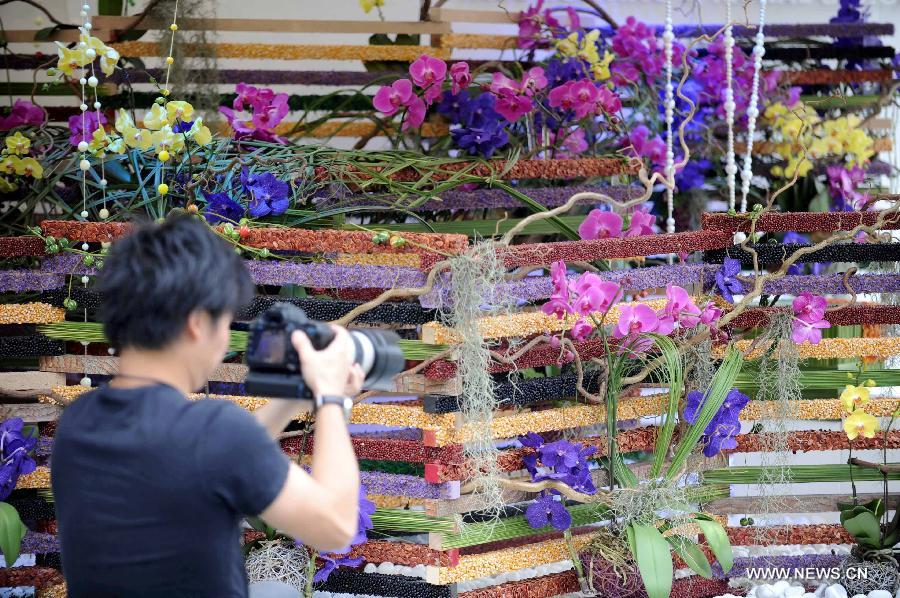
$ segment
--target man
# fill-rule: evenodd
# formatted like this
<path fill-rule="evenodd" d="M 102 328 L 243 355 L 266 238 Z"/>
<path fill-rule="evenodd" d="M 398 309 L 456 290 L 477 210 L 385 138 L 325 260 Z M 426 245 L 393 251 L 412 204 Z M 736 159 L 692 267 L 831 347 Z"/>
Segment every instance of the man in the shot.
<path fill-rule="evenodd" d="M 106 385 L 91 391 L 67 407 L 59 421 L 52 458 L 52 482 L 61 541 L 62 563 L 70 598 L 207 596 L 219 598 L 246 597 L 248 590 L 240 547 L 240 522 L 244 516 L 260 515 L 268 524 L 317 549 L 327 551 L 344 548 L 357 531 L 359 472 L 340 405 L 325 404 L 318 410 L 311 475 L 290 462 L 274 440 L 302 407 L 297 401 L 273 400 L 252 414 L 225 400 L 188 401 L 186 395 L 203 387 L 227 351 L 232 315 L 253 296 L 254 286 L 239 256 L 200 222 L 183 216 L 138 229 L 113 245 L 99 280 L 105 334 L 120 356 L 118 374 Z M 306 336 L 299 332 L 291 339 L 298 351 L 305 381 L 317 396 L 351 396 L 359 391 L 364 374 L 352 361 L 352 343 L 346 330 L 336 328 L 336 339 L 323 351 L 315 351 Z"/>

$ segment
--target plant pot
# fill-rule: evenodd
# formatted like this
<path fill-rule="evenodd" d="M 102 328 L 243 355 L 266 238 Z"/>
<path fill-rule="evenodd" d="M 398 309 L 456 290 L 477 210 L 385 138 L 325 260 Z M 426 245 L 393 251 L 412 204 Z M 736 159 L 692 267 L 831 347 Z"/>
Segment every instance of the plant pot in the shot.
<path fill-rule="evenodd" d="M 870 560 L 865 554 L 857 550 L 858 546 L 841 564 L 841 572 L 840 583 L 847 591 L 850 596 L 861 594 L 865 595 L 874 590 L 885 590 L 894 593 L 900 580 L 900 573 L 895 562 Z"/>

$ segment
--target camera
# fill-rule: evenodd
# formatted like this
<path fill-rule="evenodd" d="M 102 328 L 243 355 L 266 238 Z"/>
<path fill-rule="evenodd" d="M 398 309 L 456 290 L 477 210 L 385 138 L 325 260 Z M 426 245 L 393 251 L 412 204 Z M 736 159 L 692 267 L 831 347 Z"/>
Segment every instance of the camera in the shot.
<path fill-rule="evenodd" d="M 245 384 L 248 394 L 283 398 L 312 399 L 312 393 L 304 383 L 298 354 L 291 341 L 292 333 L 296 330 L 305 333 L 316 350 L 322 350 L 332 342 L 335 336 L 333 329 L 327 323 L 309 319 L 303 310 L 289 303 L 276 303 L 249 325 L 246 359 L 249 371 Z M 405 359 L 398 345 L 399 336 L 391 331 L 359 329 L 349 331 L 355 350 L 354 362 L 360 365 L 365 374 L 365 388 L 387 390 L 392 388 L 393 378 L 405 368 Z"/>

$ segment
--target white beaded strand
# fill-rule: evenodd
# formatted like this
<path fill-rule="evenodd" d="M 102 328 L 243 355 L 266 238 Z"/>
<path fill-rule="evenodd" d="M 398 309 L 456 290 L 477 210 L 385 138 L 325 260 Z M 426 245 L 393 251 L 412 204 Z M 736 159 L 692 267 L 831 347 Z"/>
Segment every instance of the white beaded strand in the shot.
<path fill-rule="evenodd" d="M 734 210 L 736 201 L 736 177 L 737 169 L 734 142 L 734 122 L 736 105 L 734 100 L 733 77 L 733 55 L 735 42 L 733 34 L 731 0 L 726 0 L 726 28 L 724 34 L 724 54 L 726 81 L 724 109 L 727 128 L 726 164 L 725 168 L 727 185 L 729 197 L 729 209 Z"/>
<path fill-rule="evenodd" d="M 747 212 L 747 202 L 752 176 L 752 153 L 757 119 L 759 115 L 759 97 L 760 75 L 762 67 L 762 60 L 765 53 L 765 37 L 764 30 L 767 0 L 760 0 L 758 28 L 752 53 L 754 62 L 754 71 L 753 75 L 751 93 L 747 111 L 748 123 L 746 146 L 741 173 L 741 212 Z"/>
<path fill-rule="evenodd" d="M 665 69 L 665 97 L 664 104 L 667 135 L 666 140 L 666 155 L 665 166 L 667 211 L 666 230 L 668 234 L 675 233 L 674 206 L 674 177 L 675 173 L 674 160 L 673 126 L 675 106 L 673 78 L 673 66 L 674 56 L 673 45 L 674 41 L 673 20 L 673 0 L 667 0 L 665 21 L 663 37 L 664 43 Z"/>
<path fill-rule="evenodd" d="M 85 139 L 85 135 L 87 127 L 87 120 L 86 116 L 88 108 L 86 101 L 86 95 L 85 86 L 88 84 L 86 67 L 82 67 L 81 74 L 79 81 L 81 89 L 81 102 L 80 106 L 81 116 L 81 139 L 77 145 L 77 148 L 80 153 L 79 167 L 81 171 L 81 187 L 83 204 L 80 216 L 86 220 L 89 214 L 86 208 L 87 188 L 86 184 L 87 172 L 90 168 L 90 162 L 87 158 L 87 152 L 89 145 Z M 88 37 L 91 26 L 88 17 L 90 9 L 90 4 L 84 4 L 81 8 L 80 14 L 82 18 L 82 26 L 79 28 L 80 36 Z M 78 43 L 81 47 L 86 48 L 88 44 L 81 38 Z"/>

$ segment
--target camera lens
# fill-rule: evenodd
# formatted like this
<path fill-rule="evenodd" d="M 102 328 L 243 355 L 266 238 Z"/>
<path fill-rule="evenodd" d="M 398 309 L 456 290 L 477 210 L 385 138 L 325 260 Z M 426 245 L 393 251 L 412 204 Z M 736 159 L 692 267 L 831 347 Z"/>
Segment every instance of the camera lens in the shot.
<path fill-rule="evenodd" d="M 398 343 L 400 339 L 396 332 L 366 329 L 357 329 L 350 332 L 356 351 L 355 362 L 360 365 L 366 375 L 365 384 L 366 388 L 381 390 L 389 390 L 393 388 L 393 377 L 404 370 L 405 364 L 405 359 Z"/>

